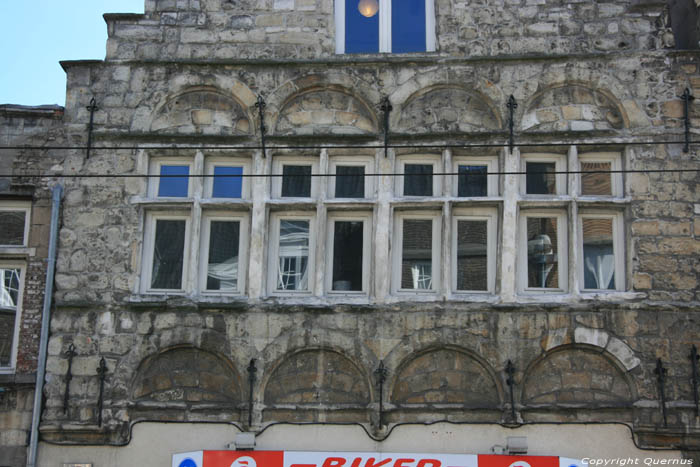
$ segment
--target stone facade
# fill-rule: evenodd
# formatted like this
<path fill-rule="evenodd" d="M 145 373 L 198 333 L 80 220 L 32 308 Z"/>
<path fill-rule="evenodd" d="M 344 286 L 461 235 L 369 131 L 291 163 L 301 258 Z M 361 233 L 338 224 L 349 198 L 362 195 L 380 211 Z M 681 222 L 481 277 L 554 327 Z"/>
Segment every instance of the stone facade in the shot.
<path fill-rule="evenodd" d="M 360 424 L 377 440 L 390 439 L 393 427 L 436 422 L 514 426 L 553 423 L 621 423 L 630 427 L 639 448 L 683 449 L 690 456 L 700 448 L 700 432 L 692 394 L 690 349 L 699 343 L 700 206 L 697 146 L 684 153 L 683 90 L 700 91 L 700 61 L 696 52 L 675 50 L 665 5 L 648 1 L 601 2 L 530 0 L 499 2 L 435 1 L 436 52 L 409 54 L 335 55 L 334 4 L 329 0 L 306 1 L 146 0 L 146 15 L 106 15 L 109 34 L 106 61 L 62 62 L 69 79 L 61 144 L 85 144 L 89 98 L 98 100 L 91 158 L 82 150 L 23 152 L 13 168 L 19 175 L 42 156 L 53 160 L 45 169 L 56 176 L 36 180 L 44 189 L 58 180 L 65 185 L 42 426 L 45 443 L 119 445 L 129 442 L 138 422 L 217 422 L 260 433 L 277 423 Z M 218 216 L 239 219 L 247 261 L 238 261 L 238 294 L 207 293 L 201 279 L 207 223 Z M 335 219 L 353 218 L 368 223 L 366 282 L 361 294 L 334 293 L 331 283 L 329 224 Z M 487 291 L 463 293 L 452 285 L 454 220 L 462 216 L 491 226 Z M 367 190 L 363 199 L 333 200 L 329 177 L 312 177 L 310 196 L 287 199 L 279 195 L 280 164 L 310 165 L 315 174 L 328 174 L 335 165 L 352 161 L 365 167 Z M 307 264 L 308 293 L 284 293 L 277 286 L 279 220 L 287 216 L 309 223 L 313 238 Z M 584 217 L 607 219 L 617 246 L 614 288 L 590 291 L 582 282 L 585 259 L 580 246 L 590 233 L 577 227 Z M 186 224 L 181 290 L 167 292 L 151 288 L 153 235 L 158 219 L 176 219 Z M 528 219 L 557 219 L 558 260 L 554 293 L 527 286 L 528 229 L 519 227 Z M 416 293 L 396 258 L 424 235 L 400 241 L 398 226 L 405 219 L 428 219 L 433 231 L 432 291 Z M 213 200 L 207 169 L 220 160 L 237 160 L 252 177 L 243 182 L 241 200 Z M 454 168 L 470 161 L 489 164 L 489 192 L 470 200 L 456 196 Z M 191 176 L 185 197 L 160 199 L 155 163 L 186 165 Z M 397 173 L 414 162 L 433 166 L 433 196 L 404 197 Z M 556 193 L 545 196 L 526 194 L 523 170 L 529 161 L 557 164 Z M 599 183 L 577 175 L 580 162 L 622 170 Z M 67 366 L 66 351 L 71 343 L 76 350 L 67 412 L 63 410 Z M 663 417 L 655 368 L 660 358 L 665 368 L 666 423 Z M 100 380 L 96 370 L 102 357 L 107 361 L 101 427 L 98 423 Z M 700 126 L 700 98 L 688 105 L 692 137 Z M 384 150 L 385 115 L 380 104 L 385 95 L 393 108 L 388 117 L 388 149 Z M 513 147 L 509 146 L 509 96 L 515 98 Z M 388 371 L 380 389 L 375 371 L 381 362 Z M 263 123 L 256 105 L 258 95 L 265 98 Z M 266 152 L 261 151 L 261 122 L 265 127 Z M 506 371 L 509 360 L 515 369 L 511 382 Z M 590 194 L 592 182 L 603 194 Z"/>

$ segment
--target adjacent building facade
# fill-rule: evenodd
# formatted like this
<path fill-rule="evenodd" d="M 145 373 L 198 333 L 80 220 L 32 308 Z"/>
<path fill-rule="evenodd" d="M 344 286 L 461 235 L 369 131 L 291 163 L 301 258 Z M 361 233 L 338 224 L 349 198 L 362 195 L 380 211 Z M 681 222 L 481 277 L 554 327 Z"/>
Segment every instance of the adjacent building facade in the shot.
<path fill-rule="evenodd" d="M 172 454 L 188 450 L 225 449 L 239 431 L 255 432 L 258 449 L 472 453 L 498 452 L 508 436 L 527 436 L 529 453 L 573 457 L 696 458 L 700 443 L 692 352 L 699 340 L 700 202 L 697 148 L 698 104 L 690 98 L 700 87 L 697 51 L 674 49 L 673 5 L 650 1 L 380 1 L 376 12 L 361 16 L 351 0 L 146 0 L 145 14 L 105 14 L 109 35 L 106 60 L 62 62 L 69 82 L 58 148 L 20 153 L 15 171 L 39 156 L 46 173 L 36 179 L 43 190 L 58 182 L 65 187 L 40 433 L 39 466 L 68 463 L 169 465 Z"/>

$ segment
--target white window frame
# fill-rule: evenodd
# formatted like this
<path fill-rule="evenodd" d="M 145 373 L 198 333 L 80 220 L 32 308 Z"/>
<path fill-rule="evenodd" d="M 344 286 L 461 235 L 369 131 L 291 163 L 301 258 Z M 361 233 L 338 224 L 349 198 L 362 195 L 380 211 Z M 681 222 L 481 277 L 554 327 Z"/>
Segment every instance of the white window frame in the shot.
<path fill-rule="evenodd" d="M 270 216 L 270 224 L 268 266 L 268 290 L 270 295 L 279 296 L 306 296 L 315 294 L 316 248 L 317 240 L 316 236 L 318 231 L 317 220 L 315 212 L 295 212 L 284 212 L 272 213 Z M 309 250 L 307 271 L 308 279 L 308 290 L 283 290 L 277 289 L 279 266 L 279 247 L 281 220 L 304 221 L 309 221 Z"/>
<path fill-rule="evenodd" d="M 499 176 L 494 173 L 498 172 L 498 160 L 496 157 L 480 158 L 458 157 L 453 159 L 453 173 L 458 174 L 460 165 L 471 165 L 475 166 L 486 165 L 488 174 L 487 177 L 487 193 L 485 196 L 491 197 L 498 196 L 499 192 Z M 459 175 L 453 175 L 453 182 L 452 195 L 455 197 L 459 197 Z M 459 199 L 466 199 L 463 197 Z"/>
<path fill-rule="evenodd" d="M 22 316 L 23 293 L 27 268 L 25 263 L 21 262 L 8 261 L 0 261 L 0 269 L 20 269 L 20 277 L 17 304 L 17 308 L 15 312 L 15 318 L 14 327 L 12 335 L 12 348 L 9 366 L 0 366 L 0 374 L 13 374 L 16 370 L 17 358 Z"/>
<path fill-rule="evenodd" d="M 20 245 L 0 244 L 0 247 L 5 248 L 20 248 L 28 246 L 31 211 L 31 201 L 0 201 L 0 212 L 25 212 L 25 221 L 22 244 Z"/>
<path fill-rule="evenodd" d="M 408 155 L 397 158 L 397 168 L 400 176 L 395 177 L 395 197 L 414 199 L 423 199 L 441 197 L 443 192 L 442 175 L 434 175 L 442 172 L 441 168 L 442 164 L 441 156 L 435 155 Z M 433 194 L 422 196 L 420 195 L 404 195 L 405 165 L 433 165 L 433 171 L 432 181 L 433 185 Z"/>
<path fill-rule="evenodd" d="M 148 189 L 148 194 L 150 198 L 180 200 L 184 200 L 192 197 L 193 183 L 192 184 L 193 168 L 193 162 L 192 158 L 154 158 L 150 160 L 149 173 L 152 176 L 149 178 Z M 162 166 L 166 166 L 168 165 L 188 166 L 189 170 L 188 189 L 186 197 L 162 197 L 158 196 L 159 188 L 161 179 L 160 176 Z"/>
<path fill-rule="evenodd" d="M 396 211 L 394 219 L 393 232 L 392 277 L 392 293 L 403 295 L 415 295 L 436 294 L 440 292 L 441 288 L 441 278 L 442 272 L 441 267 L 442 245 L 442 223 L 443 215 L 442 211 Z M 403 254 L 403 224 L 405 220 L 432 220 L 432 240 L 431 271 L 432 289 L 401 289 L 401 278 Z"/>
<path fill-rule="evenodd" d="M 391 42 L 392 38 L 391 21 L 392 16 L 391 7 L 392 0 L 378 0 L 379 4 L 379 10 L 377 14 L 379 15 L 379 53 L 392 53 L 392 46 Z M 335 16 L 336 38 L 336 54 L 345 54 L 345 0 L 335 0 Z M 435 9 L 434 0 L 425 0 L 426 34 L 426 48 L 425 52 L 433 52 L 436 50 L 435 15 Z M 425 53 L 423 52 L 414 52 L 417 53 Z"/>
<path fill-rule="evenodd" d="M 521 195 L 531 197 L 548 197 L 562 195 L 566 195 L 567 191 L 567 174 L 561 172 L 567 171 L 567 160 L 566 156 L 558 154 L 526 154 L 521 156 L 521 170 L 522 174 L 520 178 L 520 191 Z M 549 194 L 527 194 L 527 162 L 555 163 L 555 170 L 557 173 L 555 176 L 555 193 Z"/>
<path fill-rule="evenodd" d="M 604 197 L 623 197 L 623 185 L 621 169 L 621 153 L 616 153 L 603 152 L 599 153 L 585 153 L 577 155 L 579 164 L 578 171 L 582 172 L 582 162 L 599 163 L 611 162 L 611 171 L 617 171 L 610 174 L 611 180 L 611 195 L 598 195 L 584 194 L 582 179 L 583 173 L 579 173 L 579 196 L 587 198 Z"/>
<path fill-rule="evenodd" d="M 451 286 L 453 294 L 495 294 L 496 274 L 497 242 L 497 230 L 498 208 L 458 208 L 453 211 L 452 222 L 452 235 L 450 255 L 451 255 Z M 458 221 L 487 221 L 487 290 L 457 290 L 458 263 L 457 259 L 458 249 Z"/>
<path fill-rule="evenodd" d="M 565 210 L 520 210 L 518 230 L 518 271 L 517 275 L 519 292 L 531 294 L 534 293 L 565 293 L 569 291 L 568 276 L 568 233 L 567 214 Z M 527 222 L 528 218 L 557 218 L 557 232 L 558 278 L 559 288 L 540 288 L 528 287 L 528 255 Z"/>
<path fill-rule="evenodd" d="M 278 156 L 273 159 L 272 168 L 273 177 L 272 178 L 272 197 L 276 199 L 300 199 L 307 200 L 317 198 L 318 192 L 318 181 L 316 176 L 319 172 L 319 162 L 318 158 L 306 157 L 294 157 Z M 291 166 L 311 166 L 311 178 L 310 197 L 282 197 L 283 167 L 288 165 Z"/>
<path fill-rule="evenodd" d="M 624 222 L 622 213 L 591 209 L 592 210 L 580 210 L 577 222 L 579 244 L 577 245 L 579 262 L 577 273 L 578 277 L 580 290 L 584 293 L 611 293 L 625 290 L 625 266 L 624 243 Z M 585 261 L 583 253 L 583 219 L 608 219 L 612 220 L 612 231 L 614 262 L 615 267 L 614 272 L 615 289 L 584 289 L 584 275 Z"/>
<path fill-rule="evenodd" d="M 202 216 L 202 226 L 200 236 L 199 277 L 199 290 L 202 295 L 242 295 L 246 289 L 246 281 L 248 262 L 248 249 L 245 247 L 248 243 L 249 222 L 247 214 L 216 211 L 205 212 Z M 208 266 L 209 258 L 210 230 L 212 221 L 221 221 L 228 222 L 235 221 L 239 222 L 238 268 L 237 287 L 235 291 L 208 290 L 207 285 Z"/>
<path fill-rule="evenodd" d="M 141 290 L 146 293 L 157 294 L 181 294 L 192 288 L 188 283 L 189 259 L 189 252 L 191 229 L 191 215 L 160 212 L 148 212 L 146 215 L 143 255 L 143 262 L 141 278 Z M 185 220 L 185 236 L 183 248 L 183 269 L 180 289 L 157 289 L 151 288 L 151 284 L 153 265 L 156 228 L 156 224 L 158 220 Z"/>
<path fill-rule="evenodd" d="M 215 157 L 213 158 L 206 158 L 205 165 L 204 197 L 210 199 L 250 199 L 250 171 L 250 160 L 239 158 L 227 158 Z M 215 167 L 242 167 L 243 173 L 241 188 L 241 198 L 229 198 L 213 197 L 214 176 L 214 171 Z"/>
<path fill-rule="evenodd" d="M 336 198 L 335 194 L 336 184 L 336 177 L 334 176 L 329 177 L 328 186 L 328 198 L 341 200 L 346 199 L 368 199 L 373 198 L 374 188 L 374 177 L 367 175 L 373 172 L 371 170 L 373 159 L 368 158 L 348 157 L 331 157 L 329 160 L 329 173 L 332 175 L 336 175 L 338 166 L 345 166 L 364 167 L 365 171 L 364 186 L 364 194 L 363 198 Z"/>
<path fill-rule="evenodd" d="M 370 269 L 372 249 L 372 213 L 368 212 L 332 212 L 328 214 L 327 221 L 326 263 L 325 286 L 328 295 L 332 296 L 341 295 L 368 295 L 370 284 Z M 362 271 L 362 289 L 359 291 L 343 291 L 333 290 L 333 264 L 335 221 L 359 221 L 363 222 Z"/>

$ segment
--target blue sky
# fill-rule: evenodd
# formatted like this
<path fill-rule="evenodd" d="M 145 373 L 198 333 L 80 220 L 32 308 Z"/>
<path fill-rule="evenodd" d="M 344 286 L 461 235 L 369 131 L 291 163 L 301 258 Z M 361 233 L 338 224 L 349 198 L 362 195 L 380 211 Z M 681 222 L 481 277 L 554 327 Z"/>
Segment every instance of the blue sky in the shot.
<path fill-rule="evenodd" d="M 31 105 L 54 104 L 65 105 L 66 75 L 58 62 L 62 60 L 104 59 L 107 39 L 106 25 L 102 17 L 102 13 L 144 13 L 144 0 L 0 0 L 0 104 L 12 104 Z"/>

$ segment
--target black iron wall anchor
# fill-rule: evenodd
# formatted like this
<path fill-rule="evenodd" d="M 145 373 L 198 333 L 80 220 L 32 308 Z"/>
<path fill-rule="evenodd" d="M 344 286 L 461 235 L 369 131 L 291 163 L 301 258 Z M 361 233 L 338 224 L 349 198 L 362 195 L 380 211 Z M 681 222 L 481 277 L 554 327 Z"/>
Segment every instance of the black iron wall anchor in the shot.
<path fill-rule="evenodd" d="M 667 369 L 664 368 L 662 362 L 659 357 L 657 360 L 656 368 L 654 372 L 657 376 L 657 381 L 659 393 L 664 424 L 664 427 L 667 427 L 666 397 L 665 394 L 665 380 L 667 372 Z"/>
<path fill-rule="evenodd" d="M 267 129 L 264 120 L 264 111 L 266 107 L 266 104 L 263 98 L 259 95 L 255 104 L 255 106 L 258 110 L 259 117 L 260 123 L 261 143 L 262 151 L 263 158 L 266 158 L 266 137 Z"/>
<path fill-rule="evenodd" d="M 104 356 L 100 360 L 99 366 L 96 370 L 97 374 L 99 375 L 100 381 L 99 395 L 97 408 L 98 414 L 98 426 L 102 427 L 102 413 L 103 405 L 104 385 L 107 369 L 106 362 Z"/>
<path fill-rule="evenodd" d="M 374 372 L 374 374 L 377 379 L 377 383 L 379 387 L 379 427 L 384 426 L 383 417 L 383 411 L 384 413 L 383 404 L 383 387 L 388 375 L 388 369 L 384 366 L 383 361 L 380 361 L 378 368 Z"/>
<path fill-rule="evenodd" d="M 249 428 L 252 424 L 253 404 L 253 394 L 254 384 L 256 380 L 256 375 L 257 369 L 255 363 L 255 359 L 251 359 L 248 367 L 247 367 L 249 383 L 248 420 L 248 424 Z"/>
<path fill-rule="evenodd" d="M 692 371 L 692 378 L 693 396 L 695 408 L 695 415 L 696 417 L 700 416 L 700 405 L 698 395 L 698 362 L 700 359 L 696 345 L 692 345 L 690 356 Z"/>
<path fill-rule="evenodd" d="M 512 152 L 514 145 L 514 114 L 515 110 L 518 106 L 518 105 L 513 95 L 510 95 L 507 104 L 506 104 L 509 110 L 509 147 Z"/>
<path fill-rule="evenodd" d="M 384 120 L 384 146 L 385 158 L 388 157 L 389 131 L 390 127 L 389 118 L 390 113 L 393 109 L 388 97 L 384 97 L 381 102 L 380 108 L 383 112 Z"/>
<path fill-rule="evenodd" d="M 687 87 L 683 93 L 680 97 L 684 102 L 684 111 L 685 133 L 685 141 L 684 152 L 687 153 L 689 152 L 690 138 L 690 127 L 689 104 L 694 100 L 694 96 L 690 95 L 690 91 Z"/>
<path fill-rule="evenodd" d="M 96 104 L 94 96 L 90 101 L 90 105 L 85 108 L 90 112 L 90 117 L 88 129 L 88 139 L 87 144 L 86 159 L 89 159 L 90 155 L 92 141 L 92 137 L 94 117 L 94 112 L 100 108 Z"/>
<path fill-rule="evenodd" d="M 510 394 L 510 401 L 511 415 L 513 422 L 517 421 L 515 409 L 514 398 L 514 390 L 515 382 L 514 378 L 515 368 L 511 360 L 509 359 L 506 365 L 505 371 L 508 376 L 505 383 L 509 386 Z"/>
<path fill-rule="evenodd" d="M 68 367 L 65 380 L 65 387 L 64 398 L 63 409 L 64 415 L 67 411 L 68 407 L 70 385 L 73 375 L 72 374 L 72 364 L 73 358 L 76 354 L 75 350 L 75 346 L 71 343 L 66 351 L 66 355 L 68 359 Z"/>

